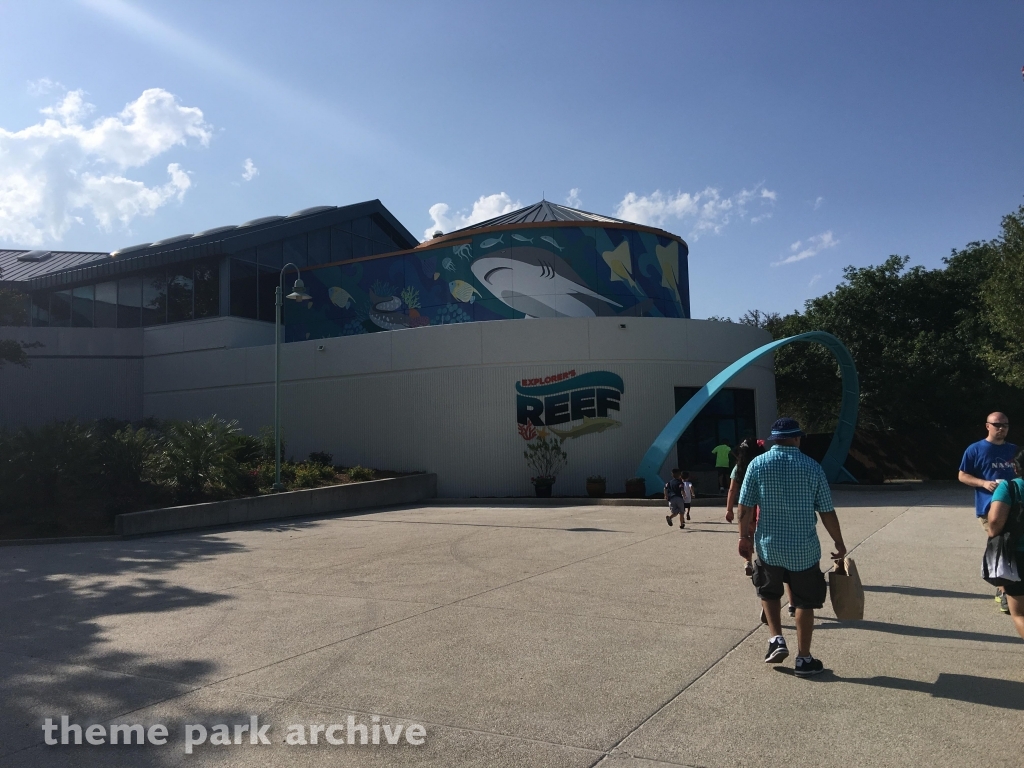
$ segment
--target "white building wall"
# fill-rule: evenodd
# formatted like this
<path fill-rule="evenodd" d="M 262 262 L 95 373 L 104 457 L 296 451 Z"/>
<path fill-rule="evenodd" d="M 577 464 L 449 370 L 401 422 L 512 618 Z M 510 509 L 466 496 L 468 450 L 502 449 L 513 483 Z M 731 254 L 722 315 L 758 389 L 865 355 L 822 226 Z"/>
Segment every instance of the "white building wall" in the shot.
<path fill-rule="evenodd" d="M 766 332 L 746 326 L 706 321 L 653 318 L 558 319 L 469 323 L 286 344 L 282 348 L 282 426 L 289 453 L 300 459 L 313 450 L 331 451 L 339 464 L 437 472 L 441 496 L 518 496 L 533 493 L 523 453 L 526 443 L 516 430 L 516 380 L 546 376 L 568 371 L 610 370 L 622 377 L 625 389 L 618 414 L 612 414 L 622 427 L 565 441 L 569 464 L 556 483 L 555 494 L 581 494 L 588 474 L 607 476 L 610 492 L 621 492 L 649 445 L 675 412 L 674 386 L 700 386 L 744 354 L 772 340 Z M 171 345 L 148 344 L 144 364 L 144 413 L 161 418 L 206 417 L 213 413 L 238 420 L 249 433 L 272 423 L 274 346 L 189 350 L 184 334 Z M 741 374 L 730 386 L 756 389 L 758 433 L 765 435 L 775 417 L 775 390 L 770 355 Z"/>

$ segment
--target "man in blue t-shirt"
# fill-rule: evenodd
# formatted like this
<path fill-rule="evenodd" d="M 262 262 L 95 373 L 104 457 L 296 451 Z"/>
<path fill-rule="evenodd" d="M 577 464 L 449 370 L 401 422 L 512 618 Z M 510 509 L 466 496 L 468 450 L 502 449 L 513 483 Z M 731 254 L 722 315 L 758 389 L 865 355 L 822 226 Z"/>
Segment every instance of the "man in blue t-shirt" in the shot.
<path fill-rule="evenodd" d="M 999 411 L 989 414 L 986 420 L 987 437 L 969 446 L 965 452 L 959 470 L 958 478 L 960 482 L 975 489 L 975 513 L 982 525 L 987 527 L 986 517 L 993 493 L 1000 480 L 1010 480 L 1014 478 L 1013 459 L 1017 450 L 1017 446 L 1007 441 L 1009 426 L 1009 418 Z"/>
<path fill-rule="evenodd" d="M 975 513 L 987 535 L 990 535 L 987 515 L 993 493 L 1001 480 L 1012 480 L 1015 476 L 1013 460 L 1017 450 L 1017 446 L 1006 441 L 1009 428 L 1009 418 L 999 411 L 989 414 L 986 420 L 987 438 L 969 445 L 963 457 L 958 476 L 959 481 L 975 489 Z M 1001 589 L 997 589 L 996 599 L 1000 601 L 1000 608 L 1005 613 L 1009 613 L 1007 601 Z"/>

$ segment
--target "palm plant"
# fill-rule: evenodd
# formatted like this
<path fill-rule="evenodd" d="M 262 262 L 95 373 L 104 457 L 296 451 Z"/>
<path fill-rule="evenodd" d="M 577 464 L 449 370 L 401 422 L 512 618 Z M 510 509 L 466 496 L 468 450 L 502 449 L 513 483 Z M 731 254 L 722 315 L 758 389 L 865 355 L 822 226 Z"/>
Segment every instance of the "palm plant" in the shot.
<path fill-rule="evenodd" d="M 102 443 L 99 451 L 103 474 L 113 492 L 119 495 L 133 495 L 139 491 L 147 480 L 151 479 L 157 467 L 160 443 L 150 431 L 142 427 L 135 429 L 128 425 L 114 433 Z"/>
<path fill-rule="evenodd" d="M 181 501 L 191 501 L 206 495 L 218 495 L 224 491 L 233 492 L 244 482 L 244 472 L 235 457 L 239 429 L 237 421 L 228 422 L 214 416 L 204 421 L 198 420 L 173 422 L 167 427 L 159 470 L 159 476 L 176 494 Z"/>

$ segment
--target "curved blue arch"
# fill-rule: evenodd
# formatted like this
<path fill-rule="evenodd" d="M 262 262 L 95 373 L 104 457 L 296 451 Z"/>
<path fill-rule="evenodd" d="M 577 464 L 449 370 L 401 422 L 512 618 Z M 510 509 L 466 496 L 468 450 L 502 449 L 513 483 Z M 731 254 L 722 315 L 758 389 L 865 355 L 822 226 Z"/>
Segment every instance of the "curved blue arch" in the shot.
<path fill-rule="evenodd" d="M 816 342 L 826 347 L 834 354 L 840 367 L 842 383 L 842 397 L 838 424 L 829 447 L 821 463 L 829 482 L 857 482 L 843 466 L 852 442 L 857 418 L 859 398 L 859 382 L 854 362 L 847 348 L 837 337 L 822 331 L 812 331 L 772 342 L 752 351 L 729 366 L 700 389 L 673 417 L 651 445 L 641 461 L 636 476 L 645 478 L 648 493 L 654 493 L 663 486 L 660 469 L 686 429 L 707 403 L 735 376 L 764 355 L 795 342 Z"/>

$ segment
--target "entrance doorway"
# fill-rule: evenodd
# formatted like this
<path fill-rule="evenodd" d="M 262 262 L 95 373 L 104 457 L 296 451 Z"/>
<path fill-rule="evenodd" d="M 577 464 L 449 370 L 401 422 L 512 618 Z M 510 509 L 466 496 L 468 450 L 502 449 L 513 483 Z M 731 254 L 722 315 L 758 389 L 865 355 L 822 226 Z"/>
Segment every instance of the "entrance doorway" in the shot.
<path fill-rule="evenodd" d="M 735 449 L 743 438 L 756 438 L 755 392 L 751 389 L 727 389 L 720 391 L 701 411 L 683 434 L 677 444 L 677 459 L 679 468 L 692 472 L 715 472 L 714 457 L 711 450 L 718 445 L 724 443 Z M 675 406 L 677 413 L 699 389 L 695 387 L 675 387 Z"/>

